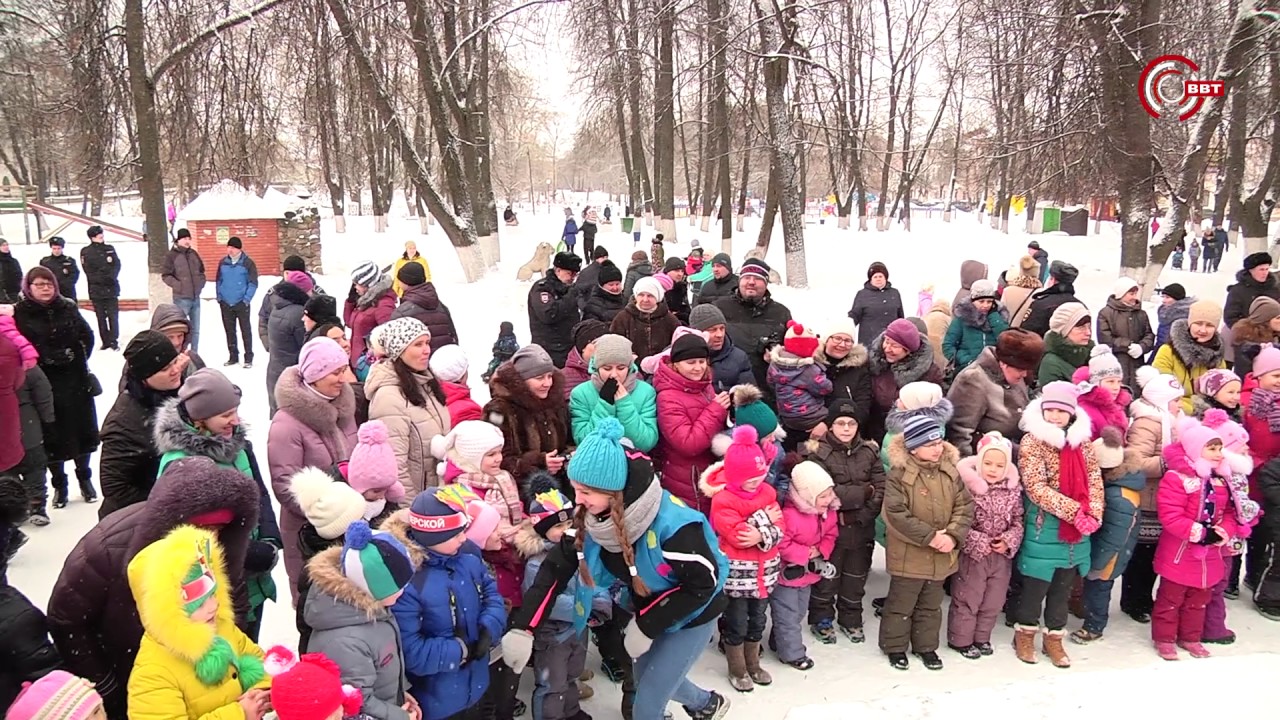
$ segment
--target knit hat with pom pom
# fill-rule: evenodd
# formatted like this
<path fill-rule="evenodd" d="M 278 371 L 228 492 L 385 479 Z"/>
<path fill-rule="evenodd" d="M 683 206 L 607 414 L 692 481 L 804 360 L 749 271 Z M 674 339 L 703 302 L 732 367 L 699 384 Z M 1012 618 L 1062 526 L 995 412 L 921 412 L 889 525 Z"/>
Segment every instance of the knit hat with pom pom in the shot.
<path fill-rule="evenodd" d="M 1231 420 L 1229 415 L 1223 410 L 1216 408 L 1207 410 L 1202 421 L 1204 425 L 1216 431 L 1221 439 L 1226 450 L 1236 453 L 1248 452 L 1249 434 L 1242 425 Z"/>
<path fill-rule="evenodd" d="M 271 698 L 272 708 L 279 720 L 326 720 L 340 709 L 344 716 L 358 715 L 362 705 L 362 696 L 360 692 L 348 693 L 341 680 L 341 672 L 338 665 L 321 653 L 307 653 L 286 671 L 272 677 Z"/>
<path fill-rule="evenodd" d="M 614 418 L 608 417 L 597 424 L 596 429 L 579 444 L 568 464 L 568 475 L 570 480 L 595 489 L 605 491 L 622 491 L 626 486 L 628 475 L 628 463 L 625 451 L 620 441 L 623 436 L 623 426 Z"/>
<path fill-rule="evenodd" d="M 764 477 L 768 473 L 769 465 L 760 446 L 758 432 L 750 425 L 737 425 L 732 432 L 732 443 L 726 452 L 723 464 L 726 490 L 742 492 L 743 485 L 751 480 Z"/>
<path fill-rule="evenodd" d="M 365 520 L 357 520 L 348 527 L 341 553 L 340 567 L 343 575 L 355 585 L 370 595 L 375 601 L 380 602 L 396 595 L 407 585 L 413 576 L 414 568 L 407 551 L 403 544 L 390 533 L 372 531 Z"/>
<path fill-rule="evenodd" d="M 1163 410 L 1167 408 L 1170 403 L 1183 397 L 1184 391 L 1180 383 L 1174 376 L 1161 373 L 1152 366 L 1141 366 L 1136 372 L 1136 379 L 1141 391 L 1142 398 L 1159 409 Z"/>
<path fill-rule="evenodd" d="M 1179 421 L 1176 427 L 1176 437 L 1186 453 L 1187 458 L 1193 462 L 1201 458 L 1202 452 L 1206 446 L 1215 441 L 1222 444 L 1222 438 L 1216 430 L 1201 423 L 1193 418 L 1186 417 Z"/>
<path fill-rule="evenodd" d="M 290 493 L 301 509 L 307 520 L 322 538 L 332 540 L 343 536 L 350 524 L 363 517 L 366 507 L 365 500 L 361 493 L 345 483 L 336 481 L 329 473 L 318 468 L 308 467 L 294 474 L 290 480 Z"/>
<path fill-rule="evenodd" d="M 103 700 L 89 681 L 62 670 L 53 670 L 37 680 L 25 683 L 5 715 L 8 720 L 90 720 L 103 705 Z"/>
<path fill-rule="evenodd" d="M 1088 366 L 1089 371 L 1088 378 L 1089 382 L 1096 383 L 1106 378 L 1112 377 L 1123 378 L 1123 370 L 1118 359 L 1114 355 L 1109 345 L 1095 345 L 1091 351 Z"/>
<path fill-rule="evenodd" d="M 347 478 L 348 483 L 353 489 L 362 494 L 370 490 L 385 490 L 388 501 L 398 502 L 405 497 L 405 491 L 398 478 L 398 465 L 393 449 L 388 441 L 388 429 L 381 420 L 371 420 L 360 426 L 357 437 L 358 441 L 352 452 L 348 465 Z"/>
<path fill-rule="evenodd" d="M 902 403 L 904 410 L 920 410 L 936 406 L 943 398 L 942 388 L 938 384 L 922 381 L 916 381 L 905 385 L 900 389 L 898 400 Z"/>
<path fill-rule="evenodd" d="M 783 343 L 784 348 L 794 355 L 804 358 L 811 358 L 818 347 L 818 339 L 811 330 L 807 330 L 803 325 L 794 321 L 789 321 Z"/>
<path fill-rule="evenodd" d="M 573 521 L 574 505 L 572 501 L 560 492 L 558 480 L 544 472 L 536 472 L 528 478 L 527 485 L 533 496 L 528 505 L 528 513 L 534 529 L 539 536 L 545 539 L 550 529 L 558 525 Z"/>
<path fill-rule="evenodd" d="M 464 421 L 453 428 L 448 434 L 434 436 L 431 442 L 431 453 L 438 459 L 452 461 L 457 467 L 466 472 L 479 473 L 483 457 L 493 449 L 504 447 L 504 437 L 498 426 L 482 421 Z"/>
<path fill-rule="evenodd" d="M 792 470 L 789 494 L 793 501 L 798 501 L 797 507 L 803 512 L 811 508 L 815 512 L 820 513 L 830 509 L 840 508 L 839 499 L 834 499 L 831 505 L 827 507 L 818 507 L 817 502 L 818 496 L 827 489 L 834 487 L 834 481 L 822 466 L 812 461 L 806 461 L 797 464 Z"/>

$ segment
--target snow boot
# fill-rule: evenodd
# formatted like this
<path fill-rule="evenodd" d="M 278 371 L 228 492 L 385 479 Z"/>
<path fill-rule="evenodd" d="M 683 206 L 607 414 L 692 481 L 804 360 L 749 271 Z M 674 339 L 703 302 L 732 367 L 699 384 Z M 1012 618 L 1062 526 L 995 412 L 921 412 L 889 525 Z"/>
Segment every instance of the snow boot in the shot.
<path fill-rule="evenodd" d="M 731 686 L 739 692 L 751 692 L 754 688 L 754 683 L 747 670 L 744 645 L 725 645 L 724 650 L 728 668 L 728 674 Z"/>
<path fill-rule="evenodd" d="M 1035 649 L 1035 642 L 1039 627 L 1032 626 L 1015 625 L 1015 632 L 1013 640 L 1013 645 L 1017 658 L 1021 661 L 1028 664 L 1035 664 L 1039 662 Z"/>
<path fill-rule="evenodd" d="M 1046 630 L 1043 640 L 1042 649 L 1044 653 L 1055 667 L 1062 668 L 1069 668 L 1071 665 L 1071 661 L 1063 646 L 1063 639 L 1065 635 L 1065 630 Z"/>
<path fill-rule="evenodd" d="M 935 651 L 928 651 L 914 654 L 922 661 L 926 669 L 935 671 L 943 669 L 944 665 L 942 660 Z"/>
<path fill-rule="evenodd" d="M 979 642 L 974 644 L 974 647 L 978 649 L 980 656 L 992 656 L 994 653 L 994 649 L 990 642 Z"/>
<path fill-rule="evenodd" d="M 1210 658 L 1211 654 L 1200 642 L 1179 642 L 1177 646 L 1190 653 L 1189 654 L 1196 659 Z"/>
<path fill-rule="evenodd" d="M 68 485 L 69 481 L 61 462 L 50 466 L 51 477 L 50 482 L 53 489 L 53 494 L 52 507 L 55 509 L 62 509 L 66 507 L 68 502 Z"/>
<path fill-rule="evenodd" d="M 889 663 L 894 669 L 901 670 L 905 670 L 909 669 L 909 659 L 906 653 L 899 652 L 887 653 Z"/>
<path fill-rule="evenodd" d="M 1084 628 L 1081 628 L 1071 633 L 1070 638 L 1073 643 L 1081 645 L 1087 645 L 1093 642 L 1103 640 L 1103 633 L 1095 633 Z"/>
<path fill-rule="evenodd" d="M 683 706 L 685 711 L 692 720 L 720 720 L 727 715 L 731 704 L 727 698 L 714 691 L 711 691 L 711 698 L 709 703 L 704 709 L 696 711 L 692 710 L 688 706 Z"/>
<path fill-rule="evenodd" d="M 577 684 L 580 700 L 587 700 L 594 696 L 594 689 L 589 685 L 582 681 L 578 681 Z"/>
<path fill-rule="evenodd" d="M 831 620 L 823 620 L 810 626 L 811 633 L 823 644 L 835 644 L 837 641 L 837 636 Z"/>
<path fill-rule="evenodd" d="M 978 659 L 982 656 L 980 650 L 976 644 L 965 646 L 959 646 L 949 643 L 948 642 L 948 647 L 962 656 L 967 659 Z"/>
<path fill-rule="evenodd" d="M 767 686 L 772 683 L 772 678 L 770 674 L 760 666 L 761 644 L 758 642 L 747 642 L 744 646 L 744 657 L 748 674 L 753 682 L 758 685 Z"/>
<path fill-rule="evenodd" d="M 863 627 L 859 626 L 855 627 L 849 626 L 839 625 L 840 630 L 852 643 L 859 644 L 865 642 L 865 632 Z"/>
<path fill-rule="evenodd" d="M 1174 643 L 1164 642 L 1156 642 L 1154 645 L 1159 657 L 1167 661 L 1176 661 L 1180 659 L 1177 649 Z"/>
<path fill-rule="evenodd" d="M 1202 643 L 1220 645 L 1228 645 L 1233 644 L 1236 640 L 1236 633 L 1228 631 L 1228 634 L 1218 638 L 1202 638 Z"/>
<path fill-rule="evenodd" d="M 76 469 L 76 473 L 82 498 L 85 503 L 91 504 L 97 502 L 98 496 L 96 491 L 92 483 L 92 471 L 87 465 L 83 466 L 77 465 Z"/>

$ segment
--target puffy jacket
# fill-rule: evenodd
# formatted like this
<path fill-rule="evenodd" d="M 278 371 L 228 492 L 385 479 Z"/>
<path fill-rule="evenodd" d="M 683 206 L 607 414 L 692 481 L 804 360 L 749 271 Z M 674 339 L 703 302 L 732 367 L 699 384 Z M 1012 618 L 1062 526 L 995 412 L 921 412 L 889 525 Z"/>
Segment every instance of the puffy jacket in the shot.
<path fill-rule="evenodd" d="M 44 426 L 53 426 L 56 420 L 52 389 L 44 372 L 37 366 L 26 371 L 24 381 L 17 391 L 17 395 L 21 425 L 22 446 L 27 450 L 44 446 Z"/>
<path fill-rule="evenodd" d="M 1198 379 L 1212 369 L 1225 368 L 1224 349 L 1220 334 L 1215 334 L 1208 344 L 1196 342 L 1190 333 L 1188 323 L 1184 318 L 1173 322 L 1169 332 L 1168 342 L 1160 346 L 1155 355 L 1152 366 L 1161 373 L 1171 375 L 1177 379 L 1184 389 L 1182 408 L 1185 413 L 1191 413 L 1193 409 L 1192 398 L 1195 394 Z"/>
<path fill-rule="evenodd" d="M 778 584 L 787 587 L 810 587 L 822 580 L 821 576 L 808 569 L 811 557 L 811 548 L 817 547 L 822 558 L 829 559 L 834 551 L 838 535 L 838 513 L 831 511 L 813 514 L 802 511 L 793 501 L 782 509 L 784 532 L 779 548 L 779 556 L 784 569 L 788 566 L 799 566 L 806 569 L 798 579 L 789 579 L 783 574 L 778 579 Z"/>
<path fill-rule="evenodd" d="M 9 304 L 17 303 L 21 297 L 24 274 L 19 261 L 9 252 L 0 252 L 0 303 Z"/>
<path fill-rule="evenodd" d="M 46 619 L 43 612 L 34 605 L 19 591 L 6 582 L 0 581 L 0 657 L 3 661 L 0 665 L 0 706 L 8 708 L 22 689 L 23 683 L 37 680 L 53 670 L 61 668 L 62 663 L 57 650 L 49 638 Z"/>
<path fill-rule="evenodd" d="M 730 273 L 723 278 L 717 279 L 713 277 L 702 284 L 699 289 L 694 304 L 712 303 L 724 297 L 731 297 L 736 291 L 740 281 L 736 274 Z"/>
<path fill-rule="evenodd" d="M 81 250 L 80 263 L 86 277 L 90 299 L 113 299 L 119 297 L 120 289 L 118 279 L 121 263 L 114 247 L 107 243 L 92 242 Z"/>
<path fill-rule="evenodd" d="M 502 468 L 508 471 L 517 482 L 523 484 L 532 472 L 546 469 L 545 455 L 553 451 L 565 456 L 572 442 L 564 384 L 563 373 L 554 372 L 552 387 L 546 399 L 540 399 L 530 393 L 523 379 L 511 364 L 501 366 L 490 381 L 491 400 L 483 407 L 484 419 L 502 429 L 504 439 Z"/>
<path fill-rule="evenodd" d="M 408 503 L 423 489 L 440 485 L 436 469 L 436 462 L 431 453 L 431 443 L 434 436 L 447 434 L 452 427 L 448 410 L 434 395 L 430 384 L 433 379 L 428 372 L 414 374 L 425 402 L 425 408 L 410 404 L 403 393 L 392 361 L 385 359 L 372 366 L 363 388 L 369 400 L 369 419 L 383 421 L 387 426 L 389 442 L 395 453 L 400 481 L 405 489 Z"/>
<path fill-rule="evenodd" d="M 939 463 L 922 463 L 909 453 L 902 437 L 898 436 L 890 442 L 889 451 L 892 466 L 887 478 L 883 514 L 887 532 L 886 569 L 891 576 L 927 580 L 941 580 L 954 573 L 958 567 L 958 558 L 974 520 L 974 501 L 955 467 L 960 457 L 954 446 L 946 443 Z M 955 548 L 949 553 L 940 553 L 929 546 L 937 531 L 943 531 L 955 541 Z"/>
<path fill-rule="evenodd" d="M 725 315 L 728 335 L 737 347 L 742 349 L 751 363 L 757 386 L 765 390 L 766 400 L 771 402 L 772 396 L 767 387 L 767 373 L 768 365 L 764 358 L 764 352 L 770 345 L 781 343 L 785 335 L 787 324 L 792 318 L 790 310 L 783 304 L 774 300 L 767 290 L 763 298 L 753 300 L 743 298 L 735 287 L 730 295 L 716 300 L 715 305 Z"/>
<path fill-rule="evenodd" d="M 1178 320 L 1186 320 L 1189 316 L 1190 306 L 1198 300 L 1194 297 L 1186 297 L 1170 304 L 1157 306 L 1157 312 L 1158 326 L 1156 332 L 1155 341 L 1157 350 L 1168 342 L 1172 324 Z"/>
<path fill-rule="evenodd" d="M 842 546 L 851 547 L 856 536 L 863 535 L 874 526 L 876 518 L 880 515 L 885 495 L 886 474 L 879 457 L 879 449 L 875 443 L 857 437 L 849 444 L 842 443 L 829 432 L 820 439 L 807 441 L 802 447 L 802 455 L 821 466 L 833 478 L 835 494 L 840 501 L 839 517 L 840 521 L 839 541 Z M 863 532 L 855 532 L 860 527 Z"/>
<path fill-rule="evenodd" d="M 77 261 L 71 256 L 64 254 L 59 256 L 51 255 L 41 258 L 40 265 L 53 272 L 57 280 L 60 295 L 68 299 L 77 300 L 76 284 L 80 278 L 81 272 Z"/>
<path fill-rule="evenodd" d="M 658 442 L 657 401 L 656 392 L 651 384 L 636 378 L 634 366 L 627 380 L 632 383 L 626 396 L 609 403 L 601 398 L 594 381 L 583 382 L 570 395 L 570 415 L 575 441 L 580 444 L 597 426 L 605 418 L 614 417 L 623 425 L 624 435 L 639 451 L 649 453 Z"/>
<path fill-rule="evenodd" d="M 339 666 L 342 681 L 361 691 L 364 699 L 360 713 L 379 720 L 408 720 L 409 714 L 402 708 L 409 688 L 403 665 L 403 651 L 400 632 L 394 614 L 342 573 L 342 547 L 334 547 L 323 551 L 310 560 L 307 568 L 311 582 L 305 607 L 305 621 L 312 631 L 305 652 L 323 654 Z"/>
<path fill-rule="evenodd" d="M 730 572 L 724 587 L 725 594 L 732 598 L 766 599 L 779 577 L 781 566 L 779 554 L 785 527 L 781 519 L 775 524 L 769 516 L 770 510 L 782 515 L 774 488 L 763 482 L 752 497 L 744 498 L 726 490 L 727 479 L 723 463 L 715 463 L 700 476 L 699 487 L 703 494 L 711 499 L 709 518 L 718 540 L 720 549 L 728 559 Z M 760 543 L 743 547 L 737 538 L 739 532 L 748 528 L 756 528 L 763 537 Z"/>
<path fill-rule="evenodd" d="M 575 628 L 576 600 L 580 590 L 581 578 L 575 577 L 568 581 L 565 587 L 556 598 L 546 618 L 537 628 L 539 636 L 549 636 L 557 642 L 563 642 L 578 634 Z M 514 545 L 520 556 L 526 560 L 522 591 L 526 591 L 532 586 L 547 555 L 554 545 L 537 534 L 531 523 L 525 522 L 520 525 L 514 538 Z M 591 614 L 597 618 L 608 617 L 612 614 L 613 601 L 608 588 L 597 584 L 590 590 L 591 604 Z"/>
<path fill-rule="evenodd" d="M 18 391 L 24 382 L 25 373 L 17 346 L 6 337 L 0 335 L 0 469 L 7 470 L 21 463 L 25 453 L 22 434 L 22 422 L 19 408 Z"/>
<path fill-rule="evenodd" d="M 1001 296 L 1001 302 L 1010 314 L 1010 327 L 1021 327 L 1030 312 L 1033 296 L 1041 287 L 1040 281 L 1036 278 L 1030 277 L 1020 272 L 1017 276 L 1013 277 L 1011 283 L 1005 287 Z"/>
<path fill-rule="evenodd" d="M 865 346 L 881 335 L 893 320 L 904 317 L 904 308 L 899 291 L 887 282 L 884 288 L 877 288 L 867 281 L 855 296 L 853 303 L 848 315 L 858 326 L 857 342 Z"/>
<path fill-rule="evenodd" d="M 883 335 L 876 337 L 868 347 L 868 368 L 871 375 L 873 400 L 871 413 L 866 427 L 861 431 L 865 437 L 872 438 L 883 437 L 885 430 L 885 422 L 890 412 L 895 408 L 900 389 L 911 382 L 924 381 L 942 385 L 944 378 L 942 368 L 935 363 L 932 350 L 928 344 L 922 343 L 918 349 L 896 363 L 889 363 L 883 351 Z"/>
<path fill-rule="evenodd" d="M 772 359 L 768 372 L 768 380 L 775 393 L 779 418 L 788 425 L 800 429 L 810 429 L 825 419 L 827 411 L 824 399 L 832 393 L 833 385 L 820 366 L 816 365 L 812 357 L 801 358 L 787 351 L 780 345 L 771 350 Z"/>
<path fill-rule="evenodd" d="M 828 357 L 823 347 L 819 347 L 814 354 L 815 363 L 822 368 L 834 387 L 832 393 L 826 397 L 826 403 L 829 408 L 834 406 L 842 400 L 850 400 L 854 405 L 856 418 L 861 426 L 866 423 L 870 413 L 872 402 L 872 387 L 871 376 L 868 364 L 869 354 L 864 346 L 855 344 L 844 358 L 837 361 Z"/>
<path fill-rule="evenodd" d="M 1124 572 L 1136 546 L 1139 532 L 1141 494 L 1146 485 L 1146 478 L 1142 472 L 1119 473 L 1114 471 L 1103 471 L 1105 506 L 1100 529 L 1090 537 L 1091 551 L 1091 566 L 1089 577 L 1094 579 L 1111 580 L 1119 578 Z"/>
<path fill-rule="evenodd" d="M 597 285 L 591 287 L 582 306 L 582 320 L 594 319 L 608 324 L 612 323 L 614 319 L 627 305 L 626 296 L 620 293 L 616 294 L 610 293 Z M 593 263 L 593 267 L 599 267 Z"/>
<path fill-rule="evenodd" d="M 344 321 L 350 330 L 350 354 L 353 364 L 367 352 L 367 341 L 374 328 L 389 321 L 397 306 L 397 295 L 392 289 L 391 279 L 385 275 L 368 288 L 364 295 L 354 295 L 354 286 L 344 306 Z"/>
<path fill-rule="evenodd" d="M 630 263 L 626 269 L 625 274 L 623 292 L 623 297 L 628 299 L 632 298 L 634 285 L 640 278 L 653 276 L 654 272 L 651 263 L 647 260 Z"/>
<path fill-rule="evenodd" d="M 715 392 L 708 377 L 698 381 L 689 380 L 674 370 L 669 358 L 664 358 L 653 380 L 657 396 L 659 439 L 653 454 L 655 469 L 660 472 L 662 487 L 690 507 L 706 513 L 711 503 L 698 491 L 698 482 L 702 474 L 715 460 L 711 448 L 713 439 L 726 425 L 729 411 L 714 401 Z"/>
<path fill-rule="evenodd" d="M 1251 274 L 1246 270 L 1241 270 L 1236 273 L 1236 283 L 1228 287 L 1226 300 L 1224 305 L 1223 320 L 1227 327 L 1232 327 L 1240 320 L 1248 316 L 1250 307 L 1253 301 L 1259 297 L 1265 296 L 1280 301 L 1280 282 L 1275 273 L 1269 274 L 1266 280 L 1260 283 L 1253 279 Z"/>
<path fill-rule="evenodd" d="M 1021 327 L 1044 337 L 1049 331 L 1049 322 L 1054 312 L 1060 305 L 1070 302 L 1081 302 L 1075 297 L 1073 283 L 1062 283 L 1040 290 L 1033 295 Z"/>
<path fill-rule="evenodd" d="M 410 583 L 392 609 L 400 629 L 404 654 L 404 664 L 411 692 L 421 706 L 424 720 L 443 720 L 473 706 L 483 698 L 489 685 L 489 657 L 467 658 L 467 648 L 478 640 L 482 630 L 487 633 L 496 647 L 506 629 L 507 618 L 502 597 L 474 546 L 465 547 L 453 556 L 443 556 L 425 549 L 409 538 L 407 511 L 401 511 L 389 518 L 382 528 L 396 535 L 410 552 L 415 571 Z"/>
<path fill-rule="evenodd" d="M 1045 352 L 1037 373 L 1037 386 L 1043 389 L 1049 382 L 1060 381 L 1070 382 L 1076 370 L 1088 364 L 1094 345 L 1092 339 L 1083 345 L 1074 344 L 1059 334 L 1051 331 L 1045 335 Z"/>
<path fill-rule="evenodd" d="M 572 348 L 568 353 L 563 371 L 564 379 L 564 396 L 566 401 L 571 397 L 571 393 L 578 386 L 587 381 L 590 376 L 587 363 L 576 348 Z"/>
<path fill-rule="evenodd" d="M 1155 349 L 1155 335 L 1151 327 L 1149 316 L 1140 303 L 1136 306 L 1128 306 L 1113 297 L 1109 297 L 1106 306 L 1097 313 L 1097 342 L 1111 347 L 1124 372 L 1124 383 L 1131 387 L 1136 387 L 1136 369 L 1144 363 L 1143 358 Z M 1137 344 L 1141 346 L 1142 351 L 1138 358 L 1132 357 L 1128 351 L 1130 344 Z"/>
<path fill-rule="evenodd" d="M 439 299 L 435 286 L 428 282 L 421 285 L 406 288 L 401 298 L 401 303 L 392 314 L 390 318 L 412 317 L 417 319 L 427 326 L 431 334 L 430 344 L 433 351 L 446 345 L 458 344 L 458 334 L 450 310 Z"/>
<path fill-rule="evenodd" d="M 167 253 L 163 263 L 162 278 L 165 284 L 171 288 L 174 299 L 198 299 L 206 282 L 203 260 L 194 248 L 183 248 L 175 245 Z"/>
<path fill-rule="evenodd" d="M 940 367 L 945 367 L 948 363 L 948 359 L 943 350 L 943 342 L 953 322 L 952 306 L 946 300 L 939 300 L 934 302 L 932 306 L 922 319 L 927 330 L 927 339 L 934 353 L 935 361 Z"/>
<path fill-rule="evenodd" d="M 441 381 L 440 385 L 445 397 L 445 402 L 451 426 L 455 426 L 464 421 L 479 420 L 483 419 L 482 407 L 472 399 L 470 387 L 464 384 L 445 382 Z"/>
<path fill-rule="evenodd" d="M 716 392 L 728 392 L 732 387 L 742 384 L 752 384 L 756 382 L 750 361 L 746 354 L 734 344 L 731 338 L 726 334 L 723 344 L 719 351 L 713 351 L 710 360 L 712 370 L 713 384 Z"/>
<path fill-rule="evenodd" d="M 557 367 L 563 367 L 570 350 L 574 349 L 572 339 L 574 326 L 579 322 L 580 314 L 574 294 L 571 289 L 557 278 L 553 268 L 548 270 L 546 276 L 532 285 L 528 297 L 528 308 L 531 342 L 544 348 L 552 358 Z"/>
<path fill-rule="evenodd" d="M 257 333 L 265 349 L 270 349 L 270 341 L 268 327 L 270 318 L 278 303 L 277 288 L 288 283 L 282 280 L 275 285 L 268 289 L 259 307 L 258 316 Z M 320 286 L 316 283 L 312 291 L 313 296 L 326 294 Z"/>
<path fill-rule="evenodd" d="M 1196 470 L 1180 442 L 1173 442 L 1164 448 L 1163 454 L 1168 470 L 1160 482 L 1157 498 L 1158 516 L 1163 529 L 1157 544 L 1154 567 L 1160 577 L 1185 586 L 1202 589 L 1212 588 L 1225 577 L 1224 557 L 1229 557 L 1226 546 L 1200 543 L 1210 526 L 1220 526 L 1228 539 L 1242 539 L 1250 535 L 1248 526 L 1238 519 L 1228 484 L 1227 473 L 1219 474 L 1216 469 L 1207 478 Z M 1206 482 L 1214 503 L 1214 510 L 1210 523 L 1203 522 L 1206 500 Z"/>
<path fill-rule="evenodd" d="M 216 293 L 218 301 L 229 306 L 234 306 L 239 304 L 250 305 L 258 287 L 258 271 L 255 263 L 248 254 L 242 252 L 238 259 L 233 259 L 228 255 L 223 257 L 219 263 L 216 276 Z"/>
<path fill-rule="evenodd" d="M 45 439 L 45 451 L 50 463 L 67 461 L 93 453 L 99 447 L 99 429 L 95 401 L 90 393 L 91 381 L 88 360 L 93 350 L 94 335 L 75 303 L 62 298 L 55 298 L 47 304 L 25 298 L 14 307 L 14 320 L 18 330 L 36 349 L 39 355 L 39 364 L 52 386 L 56 418 L 60 421 L 59 432 L 50 434 Z"/>
<path fill-rule="evenodd" d="M 425 257 L 420 254 L 411 259 L 407 257 L 407 253 L 402 253 L 401 257 L 397 258 L 391 271 L 388 276 L 393 279 L 392 288 L 397 296 L 403 296 L 407 288 L 398 279 L 398 273 L 404 266 L 410 263 L 416 263 L 422 266 L 425 274 L 425 280 L 428 284 L 432 282 L 432 276 L 430 267 Z"/>
<path fill-rule="evenodd" d="M 976 451 L 977 441 L 988 432 L 997 431 L 1015 443 L 1022 437 L 1019 422 L 1023 411 L 1030 401 L 1025 381 L 1010 385 L 1005 378 L 992 348 L 985 348 L 973 363 L 957 374 L 947 395 L 954 409 L 951 421 L 946 424 L 947 440 L 956 446 L 962 457 L 968 457 Z"/>
<path fill-rule="evenodd" d="M 998 335 L 1009 328 L 1008 322 L 1002 313 L 1002 308 L 997 307 L 986 313 L 980 313 L 970 299 L 967 298 L 953 306 L 953 317 L 942 344 L 943 354 L 951 362 L 957 372 L 963 369 L 976 360 L 985 348 L 995 346 Z"/>
<path fill-rule="evenodd" d="M 128 378 L 126 391 L 119 394 L 103 422 L 102 433 L 102 450 L 99 460 L 99 477 L 103 498 L 98 514 L 100 520 L 124 508 L 147 500 L 158 476 L 161 453 L 154 444 L 154 426 L 157 410 L 168 400 L 176 396 L 176 391 L 166 392 L 155 391 L 136 379 Z"/>
<path fill-rule="evenodd" d="M 1140 398 L 1129 405 L 1131 421 L 1125 437 L 1124 458 L 1119 470 L 1124 473 L 1141 472 L 1146 479 L 1146 486 L 1143 490 L 1140 505 L 1141 509 L 1154 513 L 1156 509 L 1155 498 L 1157 485 L 1164 471 L 1161 455 L 1164 442 L 1164 427 L 1169 426 L 1171 432 L 1175 419 L 1166 412 L 1156 408 L 1145 400 Z"/>
<path fill-rule="evenodd" d="M 953 307 L 970 299 L 972 284 L 978 280 L 987 278 L 989 270 L 987 264 L 974 260 L 964 260 L 960 267 L 961 286 L 951 303 Z"/>
<path fill-rule="evenodd" d="M 305 292 L 296 286 L 286 282 L 282 282 L 276 286 L 274 293 L 274 306 L 270 313 L 267 330 L 268 338 L 266 342 L 270 356 L 266 378 L 267 391 L 272 394 L 281 375 L 286 368 L 297 365 L 300 351 L 306 340 L 306 331 L 302 319 L 306 302 L 310 299 Z"/>
<path fill-rule="evenodd" d="M 993 552 L 991 545 L 993 541 L 1002 540 L 1007 548 L 1006 555 L 1012 560 L 1021 544 L 1024 532 L 1021 482 L 1014 462 L 1007 462 L 1004 479 L 994 485 L 982 476 L 977 456 L 970 456 L 959 461 L 956 467 L 960 477 L 972 497 L 974 505 L 973 523 L 962 547 L 962 553 L 974 560 L 982 560 Z"/>
<path fill-rule="evenodd" d="M 660 301 L 654 311 L 647 313 L 640 311 L 633 298 L 623 310 L 616 315 L 610 326 L 610 333 L 621 335 L 631 340 L 635 355 L 642 359 L 658 354 L 670 345 L 675 331 L 680 325 L 680 321 L 668 308 L 665 302 Z"/>

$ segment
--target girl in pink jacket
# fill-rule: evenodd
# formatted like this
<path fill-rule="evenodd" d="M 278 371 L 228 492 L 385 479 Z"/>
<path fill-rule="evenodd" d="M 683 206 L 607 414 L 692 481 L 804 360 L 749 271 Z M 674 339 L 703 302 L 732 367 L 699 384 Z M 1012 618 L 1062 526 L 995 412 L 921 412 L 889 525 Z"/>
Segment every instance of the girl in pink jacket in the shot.
<path fill-rule="evenodd" d="M 23 370 L 29 370 L 37 365 L 39 356 L 37 351 L 34 347 L 19 331 L 11 314 L 0 314 L 0 334 L 12 342 L 17 347 Z M 10 308 L 13 306 L 1 306 Z"/>
<path fill-rule="evenodd" d="M 1179 660 L 1179 646 L 1197 659 L 1211 655 L 1201 642 L 1206 610 L 1213 589 L 1224 577 L 1229 545 L 1239 542 L 1249 534 L 1248 523 L 1241 520 L 1238 502 L 1230 487 L 1231 468 L 1223 453 L 1223 441 L 1219 432 L 1192 419 L 1184 419 L 1177 427 L 1177 441 L 1166 446 L 1162 454 L 1168 470 L 1160 482 L 1157 498 L 1158 514 L 1163 530 L 1157 545 L 1154 566 L 1160 580 L 1152 616 L 1152 637 L 1158 655 L 1165 660 Z"/>
<path fill-rule="evenodd" d="M 770 608 L 773 624 L 769 643 L 783 662 L 799 670 L 808 670 L 814 666 L 813 660 L 808 657 L 802 634 L 812 586 L 823 578 L 834 578 L 838 569 L 828 561 L 833 552 L 839 531 L 838 520 L 840 505 L 834 490 L 834 481 L 822 466 L 812 461 L 800 463 L 792 470 L 788 501 L 782 511 L 784 532 L 780 548 L 782 567 L 781 575 L 770 595 Z"/>

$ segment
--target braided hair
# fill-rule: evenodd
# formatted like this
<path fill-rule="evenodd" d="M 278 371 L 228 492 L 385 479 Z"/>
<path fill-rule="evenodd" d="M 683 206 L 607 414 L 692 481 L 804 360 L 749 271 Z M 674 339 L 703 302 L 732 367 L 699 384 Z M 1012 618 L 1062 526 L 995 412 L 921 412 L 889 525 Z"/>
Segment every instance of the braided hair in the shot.
<path fill-rule="evenodd" d="M 608 492 L 610 518 L 614 525 L 615 534 L 624 560 L 632 574 L 630 580 L 632 590 L 637 596 L 646 597 L 652 594 L 650 589 L 635 570 L 635 557 L 633 545 L 628 541 L 625 523 L 625 508 L 622 491 Z M 596 587 L 586 564 L 583 550 L 586 536 L 585 521 L 587 511 L 585 505 L 579 504 L 573 520 L 573 528 L 575 532 L 575 546 L 579 559 L 579 579 L 589 587 Z"/>

